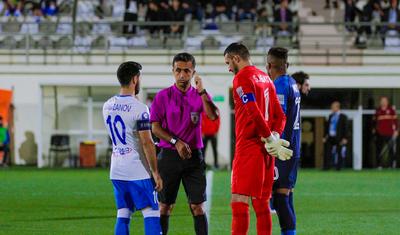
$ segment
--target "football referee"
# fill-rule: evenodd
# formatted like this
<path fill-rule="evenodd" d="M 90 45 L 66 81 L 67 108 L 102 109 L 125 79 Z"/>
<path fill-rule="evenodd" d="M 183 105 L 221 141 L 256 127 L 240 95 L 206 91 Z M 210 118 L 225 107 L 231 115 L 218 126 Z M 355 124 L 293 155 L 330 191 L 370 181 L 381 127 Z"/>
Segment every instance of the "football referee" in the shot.
<path fill-rule="evenodd" d="M 197 235 L 201 235 L 208 234 L 207 220 L 203 208 L 203 204 L 206 200 L 206 187 L 205 164 L 204 157 L 201 150 L 203 146 L 201 130 L 201 113 L 205 112 L 210 119 L 215 120 L 218 116 L 218 111 L 207 92 L 203 86 L 202 79 L 196 74 L 195 67 L 195 59 L 190 53 L 178 53 L 173 59 L 172 66 L 172 70 L 175 80 L 175 84 L 158 92 L 153 101 L 151 111 L 151 120 L 153 133 L 160 139 L 159 146 L 161 150 L 158 156 L 158 162 L 159 172 L 164 183 L 164 189 L 159 193 L 160 207 L 160 221 L 163 234 L 166 235 L 168 231 L 169 217 L 174 206 L 181 181 L 183 184 L 194 220 L 194 227 Z M 190 84 L 194 76 L 195 88 Z"/>

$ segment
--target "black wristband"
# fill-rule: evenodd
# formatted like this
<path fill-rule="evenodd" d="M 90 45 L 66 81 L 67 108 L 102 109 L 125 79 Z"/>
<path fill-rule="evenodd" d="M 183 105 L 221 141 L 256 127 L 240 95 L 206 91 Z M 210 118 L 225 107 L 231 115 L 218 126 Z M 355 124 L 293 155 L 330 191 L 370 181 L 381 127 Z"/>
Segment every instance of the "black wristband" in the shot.
<path fill-rule="evenodd" d="M 200 96 L 207 93 L 206 89 L 201 90 L 203 91 L 198 92 L 198 93 Z"/>

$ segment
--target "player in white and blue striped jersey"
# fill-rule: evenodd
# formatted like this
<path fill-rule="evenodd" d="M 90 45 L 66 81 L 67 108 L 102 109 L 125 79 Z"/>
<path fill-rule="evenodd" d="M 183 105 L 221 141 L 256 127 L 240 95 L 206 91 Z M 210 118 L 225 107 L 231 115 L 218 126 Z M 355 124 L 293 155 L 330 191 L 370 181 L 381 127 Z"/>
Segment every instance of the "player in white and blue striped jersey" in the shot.
<path fill-rule="evenodd" d="M 120 235 L 129 234 L 130 215 L 137 210 L 141 210 L 144 218 L 145 235 L 162 235 L 160 225 L 160 215 L 157 197 L 157 191 L 162 190 L 162 181 L 158 172 L 155 147 L 151 135 L 149 110 L 146 105 L 137 100 L 136 96 L 140 90 L 140 71 L 142 67 L 139 63 L 129 61 L 121 64 L 118 69 L 117 76 L 121 86 L 120 94 L 112 97 L 103 105 L 103 113 L 104 121 L 113 145 L 113 149 L 111 159 L 110 176 L 114 189 L 115 197 L 117 208 L 117 220 L 114 233 Z"/>

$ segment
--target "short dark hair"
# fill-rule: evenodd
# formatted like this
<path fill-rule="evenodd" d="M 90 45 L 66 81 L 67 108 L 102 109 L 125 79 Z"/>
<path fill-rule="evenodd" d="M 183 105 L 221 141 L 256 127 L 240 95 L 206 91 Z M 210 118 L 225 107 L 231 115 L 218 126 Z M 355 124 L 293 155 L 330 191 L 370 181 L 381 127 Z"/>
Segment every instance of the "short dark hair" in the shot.
<path fill-rule="evenodd" d="M 172 62 L 172 66 L 174 66 L 175 62 L 191 62 L 193 66 L 194 69 L 196 65 L 196 64 L 194 56 L 189 53 L 185 52 L 181 52 L 183 53 L 179 53 L 175 55 Z"/>
<path fill-rule="evenodd" d="M 282 60 L 282 62 L 287 63 L 288 57 L 288 50 L 286 48 L 280 47 L 273 47 L 269 49 L 268 54 L 270 56 L 272 56 L 277 59 Z"/>
<path fill-rule="evenodd" d="M 306 80 L 310 79 L 309 75 L 306 73 L 302 71 L 297 71 L 299 72 L 296 72 L 291 75 L 294 80 L 295 80 L 297 84 L 303 85 L 305 81 Z"/>
<path fill-rule="evenodd" d="M 117 76 L 121 86 L 128 86 L 134 76 L 140 75 L 140 71 L 142 68 L 142 67 L 139 63 L 132 61 L 129 61 L 122 63 L 119 67 L 117 71 Z"/>
<path fill-rule="evenodd" d="M 247 60 L 250 58 L 250 53 L 248 49 L 243 43 L 239 42 L 234 42 L 236 43 L 232 43 L 225 49 L 224 53 L 224 57 L 226 54 L 231 55 L 237 55 L 241 57 L 242 59 Z"/>

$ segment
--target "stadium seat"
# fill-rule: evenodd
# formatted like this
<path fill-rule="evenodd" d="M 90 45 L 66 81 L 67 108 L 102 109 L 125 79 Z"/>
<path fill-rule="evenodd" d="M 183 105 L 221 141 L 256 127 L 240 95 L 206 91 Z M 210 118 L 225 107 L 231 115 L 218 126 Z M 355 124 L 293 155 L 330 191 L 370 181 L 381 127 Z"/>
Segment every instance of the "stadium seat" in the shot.
<path fill-rule="evenodd" d="M 166 48 L 169 49 L 181 49 L 183 47 L 183 43 L 182 39 L 178 38 L 171 37 L 173 38 L 167 38 L 165 45 Z"/>
<path fill-rule="evenodd" d="M 18 33 L 20 32 L 21 24 L 18 20 L 13 17 L 9 17 L 9 19 L 2 25 L 2 29 L 4 33 Z"/>
<path fill-rule="evenodd" d="M 201 32 L 201 24 L 197 21 L 192 21 L 191 23 L 190 21 L 189 29 L 189 33 L 188 31 L 189 36 L 195 36 L 200 34 Z"/>
<path fill-rule="evenodd" d="M 219 29 L 222 34 L 226 34 L 231 35 L 235 34 L 237 31 L 237 24 L 233 22 L 229 22 L 231 23 L 220 23 L 218 26 Z"/>
<path fill-rule="evenodd" d="M 379 36 L 375 36 L 371 37 L 371 38 L 367 40 L 367 47 L 373 49 L 382 49 L 384 46 L 382 38 Z"/>
<path fill-rule="evenodd" d="M 85 35 L 89 34 L 91 31 L 91 24 L 88 22 L 81 22 L 77 23 L 76 27 L 76 31 L 78 34 Z"/>
<path fill-rule="evenodd" d="M 69 49 L 71 48 L 73 44 L 71 36 L 61 36 L 59 40 L 55 41 L 54 42 L 55 48 L 58 49 Z"/>
<path fill-rule="evenodd" d="M 57 163 L 58 154 L 60 153 L 67 154 L 68 158 L 70 162 L 70 166 L 74 166 L 75 167 L 77 166 L 76 162 L 77 162 L 76 158 L 73 157 L 71 153 L 70 141 L 70 137 L 67 135 L 56 134 L 51 136 L 49 152 L 49 166 L 51 167 L 55 166 L 58 162 Z M 52 153 L 54 153 L 54 157 L 53 155 Z"/>
<path fill-rule="evenodd" d="M 205 49 L 216 49 L 220 47 L 220 42 L 217 40 L 212 36 L 209 36 L 203 40 L 201 44 L 202 48 Z"/>
<path fill-rule="evenodd" d="M 249 49 L 253 49 L 256 48 L 257 41 L 256 37 L 252 36 L 245 36 L 242 40 L 245 46 L 246 45 Z"/>
<path fill-rule="evenodd" d="M 2 41 L 2 47 L 5 48 L 12 49 L 16 49 L 17 47 L 17 42 L 13 36 L 6 36 Z"/>
<path fill-rule="evenodd" d="M 110 24 L 111 28 L 111 32 L 112 31 L 114 35 L 118 35 L 122 34 L 122 30 L 123 26 L 121 22 L 117 21 L 112 22 Z"/>
<path fill-rule="evenodd" d="M 91 42 L 91 48 L 94 49 L 104 49 L 108 48 L 109 44 L 107 40 L 104 36 L 100 36 L 96 38 Z"/>
<path fill-rule="evenodd" d="M 150 48 L 163 48 L 163 40 L 159 37 L 151 37 L 147 39 L 147 46 Z"/>
<path fill-rule="evenodd" d="M 275 44 L 276 46 L 285 47 L 291 47 L 292 45 L 291 37 L 289 36 L 277 36 L 276 39 Z"/>
<path fill-rule="evenodd" d="M 239 34 L 244 35 L 253 35 L 255 32 L 254 25 L 252 21 L 242 21 L 238 26 L 238 28 Z"/>
<path fill-rule="evenodd" d="M 45 20 L 39 24 L 39 31 L 41 34 L 52 35 L 50 34 L 55 34 L 57 29 L 57 23 L 53 20 Z"/>

